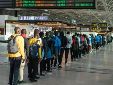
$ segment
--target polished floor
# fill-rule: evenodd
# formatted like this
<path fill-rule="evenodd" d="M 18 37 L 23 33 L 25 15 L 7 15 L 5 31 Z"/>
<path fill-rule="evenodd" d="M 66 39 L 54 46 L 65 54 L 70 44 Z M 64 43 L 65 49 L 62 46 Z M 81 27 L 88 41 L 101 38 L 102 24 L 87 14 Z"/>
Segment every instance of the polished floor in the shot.
<path fill-rule="evenodd" d="M 25 69 L 25 79 L 26 83 L 21 85 L 113 85 L 113 43 L 112 43 L 108 45 L 105 46 L 107 47 L 103 47 L 99 49 L 101 50 L 95 51 L 95 50 L 91 53 L 85 57 L 82 58 L 82 59 L 72 63 L 70 63 L 70 59 L 69 58 L 69 62 L 68 66 L 62 68 L 61 70 L 56 69 L 55 68 L 51 74 L 47 74 L 45 77 L 41 77 L 38 81 L 39 82 L 34 83 L 30 83 L 27 78 L 27 69 Z M 7 85 L 8 81 L 9 65 L 7 64 L 1 64 L 0 67 L 0 85 Z M 2 58 L 2 62 L 4 59 L 6 59 L 2 57 L 4 56 L 0 57 L 0 61 Z"/>

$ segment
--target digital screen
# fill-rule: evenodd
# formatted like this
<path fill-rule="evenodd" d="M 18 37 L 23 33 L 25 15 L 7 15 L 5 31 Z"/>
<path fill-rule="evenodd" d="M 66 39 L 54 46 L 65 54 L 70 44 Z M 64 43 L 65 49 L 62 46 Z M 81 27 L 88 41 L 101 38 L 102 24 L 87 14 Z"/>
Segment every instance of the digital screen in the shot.
<path fill-rule="evenodd" d="M 16 8 L 46 8 L 44 9 L 51 8 L 68 8 L 83 9 L 94 9 L 95 7 L 95 0 L 16 0 L 15 5 L 16 3 Z"/>
<path fill-rule="evenodd" d="M 0 8 L 13 8 L 14 5 L 14 1 L 12 0 L 0 0 Z"/>

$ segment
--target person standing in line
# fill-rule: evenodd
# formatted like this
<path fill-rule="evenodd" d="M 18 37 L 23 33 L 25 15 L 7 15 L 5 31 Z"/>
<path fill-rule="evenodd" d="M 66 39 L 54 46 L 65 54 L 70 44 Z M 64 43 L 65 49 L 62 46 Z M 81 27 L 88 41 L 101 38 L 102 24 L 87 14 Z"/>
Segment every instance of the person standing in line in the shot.
<path fill-rule="evenodd" d="M 100 49 L 99 48 L 100 38 L 98 34 L 95 38 L 96 46 L 96 50 Z"/>
<path fill-rule="evenodd" d="M 25 61 L 25 55 L 24 51 L 25 53 L 24 48 L 24 40 L 22 36 L 20 35 L 21 33 L 21 29 L 19 27 L 15 27 L 14 32 L 15 30 L 15 34 L 11 36 L 9 42 L 8 41 L 8 46 L 7 46 L 9 58 L 10 66 L 9 82 L 9 85 L 17 85 L 18 83 L 19 70 L 21 62 L 24 63 Z"/>
<path fill-rule="evenodd" d="M 45 74 L 44 74 L 46 70 L 46 59 L 44 55 L 45 55 L 45 48 L 44 50 L 45 45 L 45 41 L 44 37 L 45 39 L 44 34 L 45 33 L 41 32 L 39 34 L 41 39 L 42 39 L 43 46 L 42 47 L 42 60 L 40 62 L 40 76 L 45 76 Z"/>
<path fill-rule="evenodd" d="M 77 48 L 78 52 L 78 57 L 81 58 L 82 46 L 80 38 L 80 34 L 75 34 L 76 37 L 78 41 L 78 50 Z"/>
<path fill-rule="evenodd" d="M 75 60 L 79 59 L 79 44 L 77 36 L 77 34 L 76 34 L 72 36 L 72 59 L 71 57 L 72 61 L 77 61 Z"/>
<path fill-rule="evenodd" d="M 61 44 L 60 56 L 58 57 L 58 61 L 59 63 L 58 68 L 62 68 L 61 63 L 62 65 L 62 60 L 65 49 L 65 48 L 67 44 L 67 39 L 65 35 L 64 37 L 64 32 L 62 32 L 64 31 L 60 32 L 60 36 Z"/>
<path fill-rule="evenodd" d="M 30 50 L 29 54 L 30 58 L 29 56 L 28 69 L 28 77 L 31 82 L 35 82 L 38 80 L 35 80 L 41 78 L 37 76 L 38 72 L 38 67 L 39 63 L 41 60 L 41 52 L 42 42 L 40 38 L 39 37 L 39 31 L 40 30 L 36 29 L 34 31 L 34 37 L 29 40 L 29 44 L 30 46 L 29 50 Z"/>
<path fill-rule="evenodd" d="M 67 32 L 66 36 L 67 38 L 67 44 L 65 50 L 65 64 L 67 64 L 68 57 L 69 53 L 72 43 L 72 38 L 70 34 L 70 32 Z"/>
<path fill-rule="evenodd" d="M 46 71 L 48 72 L 52 72 L 51 65 L 52 53 L 51 54 L 52 50 L 53 49 L 51 49 L 53 44 L 52 39 L 50 36 L 50 32 L 46 32 L 46 37 L 44 38 L 46 43 L 44 45 L 45 50 L 46 64 L 47 68 L 46 66 Z"/>
<path fill-rule="evenodd" d="M 54 50 L 55 54 L 54 65 L 55 69 L 58 62 L 58 56 L 60 56 L 61 43 L 61 41 L 59 37 L 58 36 L 58 32 L 54 31 L 56 32 L 53 34 L 55 34 L 54 41 L 54 48 L 55 52 Z"/>
<path fill-rule="evenodd" d="M 72 36 L 72 40 L 71 53 L 71 60 L 73 63 L 74 59 L 75 61 L 78 56 L 76 56 L 76 39 L 74 35 Z"/>
<path fill-rule="evenodd" d="M 22 29 L 21 31 L 21 35 L 24 39 L 24 44 L 25 54 L 26 52 L 25 57 L 26 55 L 28 59 L 29 56 L 29 45 L 28 40 L 26 36 L 26 32 L 27 34 L 26 29 Z M 23 63 L 21 62 L 19 76 L 19 83 L 18 81 L 19 84 L 24 83 L 26 82 L 23 80 L 24 72 L 25 62 Z"/>

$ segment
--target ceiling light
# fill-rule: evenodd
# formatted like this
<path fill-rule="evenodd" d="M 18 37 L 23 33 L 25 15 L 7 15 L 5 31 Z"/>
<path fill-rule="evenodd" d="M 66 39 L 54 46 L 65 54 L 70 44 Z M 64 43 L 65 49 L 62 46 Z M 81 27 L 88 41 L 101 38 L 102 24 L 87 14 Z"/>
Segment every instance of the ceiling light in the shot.
<path fill-rule="evenodd" d="M 106 22 L 106 20 L 103 20 L 103 22 Z"/>

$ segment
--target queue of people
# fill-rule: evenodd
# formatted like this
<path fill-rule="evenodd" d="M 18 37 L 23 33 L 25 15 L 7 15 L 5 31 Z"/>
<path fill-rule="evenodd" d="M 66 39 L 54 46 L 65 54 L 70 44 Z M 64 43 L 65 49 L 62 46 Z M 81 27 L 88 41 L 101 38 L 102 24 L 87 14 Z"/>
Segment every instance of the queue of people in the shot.
<path fill-rule="evenodd" d="M 27 38 L 27 34 L 26 29 L 22 29 L 22 31 L 19 27 L 15 27 L 14 32 L 15 30 L 15 34 L 11 36 L 7 42 L 8 44 L 7 48 L 8 50 L 10 66 L 9 83 L 9 85 L 17 85 L 23 83 L 25 83 L 24 78 L 24 68 L 26 63 L 28 67 L 28 77 L 31 82 L 37 82 L 37 79 L 41 78 L 39 77 L 41 76 L 45 76 L 47 72 L 52 72 L 52 69 L 56 68 L 61 69 L 62 67 L 63 56 L 65 56 L 65 65 L 66 67 L 68 63 L 69 53 L 70 53 L 72 62 L 82 58 L 84 56 L 92 51 L 92 49 L 94 49 L 98 50 L 101 46 L 105 46 L 106 43 L 108 43 L 106 36 L 99 35 L 95 36 L 92 35 L 88 36 L 84 34 L 80 34 L 76 33 L 72 35 L 71 36 L 71 32 L 67 32 L 66 35 L 63 31 L 45 32 L 47 33 L 41 32 L 37 29 L 34 30 L 34 35 L 31 37 Z M 110 42 L 113 40 L 109 41 Z"/>

